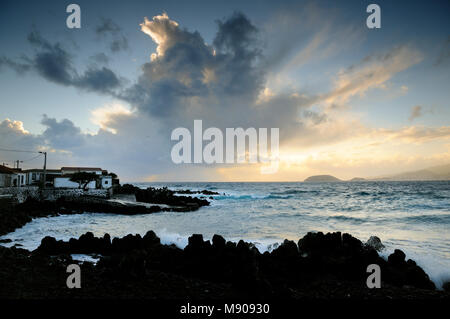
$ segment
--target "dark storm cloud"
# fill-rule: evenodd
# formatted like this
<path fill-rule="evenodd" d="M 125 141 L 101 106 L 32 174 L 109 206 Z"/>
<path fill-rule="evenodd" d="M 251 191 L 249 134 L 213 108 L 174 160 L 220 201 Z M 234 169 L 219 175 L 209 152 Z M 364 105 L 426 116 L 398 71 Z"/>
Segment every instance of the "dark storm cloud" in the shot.
<path fill-rule="evenodd" d="M 2 142 L 2 147 L 14 149 L 18 148 L 37 152 L 43 148 L 61 150 L 71 150 L 86 145 L 88 135 L 82 132 L 80 128 L 75 126 L 73 122 L 67 119 L 59 121 L 53 118 L 48 117 L 44 115 L 40 123 L 46 127 L 42 134 L 32 134 L 26 131 L 23 127 L 23 123 L 19 121 L 14 121 L 7 119 L 0 122 L 0 139 Z M 9 160 L 12 160 L 18 154 L 11 154 L 7 153 L 1 156 Z M 14 157 L 9 157 L 10 155 Z"/>
<path fill-rule="evenodd" d="M 2 66 L 5 66 L 12 69 L 13 70 L 17 73 L 19 74 L 23 74 L 30 70 L 31 66 L 27 63 L 22 63 L 15 61 L 12 60 L 6 57 L 0 57 L 0 70 Z"/>
<path fill-rule="evenodd" d="M 32 61 L 32 65 L 41 76 L 52 82 L 64 85 L 72 85 L 74 77 L 76 77 L 76 71 L 72 63 L 72 58 L 68 52 L 63 49 L 59 43 L 52 45 L 37 32 L 33 31 L 28 36 L 28 41 L 39 50 L 37 52 Z"/>
<path fill-rule="evenodd" d="M 216 48 L 225 52 L 231 52 L 236 58 L 245 59 L 251 59 L 260 54 L 260 49 L 254 46 L 257 41 L 258 30 L 247 18 L 246 16 L 241 13 L 234 13 L 231 17 L 223 21 L 221 20 L 217 21 L 218 27 L 219 29 L 213 43 Z"/>
<path fill-rule="evenodd" d="M 257 45 L 257 30 L 243 14 L 236 13 L 228 19 L 223 21 L 218 21 L 218 30 L 213 46 L 207 45 L 199 33 L 180 28 L 177 23 L 169 19 L 167 15 L 157 16 L 151 21 L 147 20 L 142 25 L 142 31 L 150 35 L 158 44 L 157 54 L 153 55 L 151 62 L 144 64 L 142 68 L 143 72 L 135 85 L 122 93 L 122 98 L 137 105 L 139 109 L 152 115 L 160 117 L 181 116 L 192 106 L 187 99 L 197 98 L 204 99 L 222 99 L 239 98 L 244 104 L 255 99 L 262 87 L 264 73 L 255 65 L 261 52 Z M 212 108 L 215 106 L 209 103 L 208 107 Z"/>
<path fill-rule="evenodd" d="M 96 33 L 99 37 L 104 38 L 109 38 L 111 42 L 109 44 L 111 52 L 117 52 L 123 50 L 127 50 L 129 46 L 128 45 L 128 41 L 126 37 L 122 34 L 122 30 L 113 20 L 109 19 L 102 18 L 100 24 L 96 28 Z"/>
<path fill-rule="evenodd" d="M 123 36 L 113 40 L 110 44 L 110 48 L 112 52 L 117 52 L 119 51 L 128 49 L 128 43 L 127 39 Z"/>
<path fill-rule="evenodd" d="M 74 80 L 74 85 L 81 88 L 92 91 L 108 93 L 112 89 L 116 88 L 120 86 L 120 81 L 113 71 L 105 67 L 100 68 L 102 69 L 92 68 L 88 69 L 82 76 Z"/>
<path fill-rule="evenodd" d="M 33 31 L 28 36 L 28 41 L 36 50 L 35 55 L 30 58 L 26 57 L 22 59 L 25 62 L 18 62 L 5 57 L 0 57 L 0 66 L 3 65 L 7 66 L 19 73 L 22 73 L 33 70 L 47 80 L 51 82 L 67 86 L 73 86 L 80 89 L 102 93 L 112 93 L 114 89 L 119 89 L 121 82 L 117 75 L 111 70 L 105 67 L 99 68 L 95 66 L 91 66 L 83 74 L 79 75 L 74 65 L 73 58 L 59 43 L 52 44 L 41 36 L 37 31 Z"/>
<path fill-rule="evenodd" d="M 51 43 L 34 31 L 29 35 L 28 40 L 36 50 L 35 56 L 25 60 L 29 69 L 37 72 L 43 77 L 52 82 L 81 89 L 110 95 L 128 102 L 139 114 L 145 114 L 155 118 L 167 130 L 193 123 L 193 119 L 203 119 L 206 125 L 222 128 L 229 127 L 283 127 L 282 137 L 294 134 L 305 124 L 300 117 L 309 115 L 302 112 L 315 102 L 315 97 L 287 92 L 271 96 L 264 96 L 265 70 L 258 30 L 243 13 L 235 13 L 228 18 L 217 21 L 218 30 L 212 44 L 207 44 L 199 32 L 182 28 L 165 14 L 158 16 L 141 24 L 142 31 L 149 35 L 157 45 L 157 51 L 151 55 L 151 61 L 142 65 L 142 73 L 133 85 L 124 89 L 120 78 L 107 67 L 100 67 L 96 64 L 90 65 L 84 73 L 79 74 L 75 68 L 74 59 L 59 43 Z M 79 132 L 75 131 L 72 123 L 59 123 L 54 120 L 44 119 L 50 133 L 57 126 L 73 130 L 67 135 L 79 136 Z M 120 29 L 114 24 L 107 22 L 97 29 L 99 34 L 118 33 Z M 311 114 L 308 123 L 319 123 L 320 113 L 313 119 Z M 98 57 L 104 60 L 105 54 Z M 168 135 L 165 130 L 162 135 Z"/>
<path fill-rule="evenodd" d="M 42 135 L 42 139 L 43 138 L 54 148 L 64 149 L 68 149 L 80 146 L 84 144 L 85 137 L 82 133 L 79 127 L 76 127 L 73 122 L 67 119 L 64 119 L 58 122 L 56 119 L 47 117 L 45 114 L 41 122 L 46 128 Z"/>
<path fill-rule="evenodd" d="M 142 72 L 136 83 L 120 93 L 119 97 L 133 105 L 139 113 L 147 114 L 159 121 L 164 128 L 160 135 L 170 136 L 170 131 L 176 127 L 191 127 L 194 119 L 202 119 L 205 127 L 213 126 L 223 130 L 228 127 L 252 127 L 283 128 L 280 132 L 280 138 L 287 140 L 299 133 L 305 125 L 314 126 L 325 120 L 321 113 L 302 113 L 317 101 L 317 96 L 287 91 L 271 95 L 269 90 L 265 90 L 266 74 L 259 31 L 243 13 L 234 13 L 230 17 L 217 21 L 217 32 L 211 45 L 207 43 L 198 32 L 182 28 L 166 14 L 155 16 L 151 20 L 147 19 L 141 25 L 141 30 L 150 36 L 157 45 L 156 52 L 151 55 L 151 61 L 142 65 Z"/>
<path fill-rule="evenodd" d="M 231 17 L 223 21 L 218 21 L 218 31 L 213 43 L 218 52 L 216 59 L 219 65 L 219 69 L 224 76 L 221 79 L 225 85 L 224 88 L 224 93 L 229 94 L 245 94 L 256 95 L 262 87 L 264 80 L 264 72 L 259 68 L 254 66 L 258 62 L 258 58 L 262 56 L 262 52 L 258 38 L 258 29 L 241 13 L 234 13 Z"/>
<path fill-rule="evenodd" d="M 121 28 L 115 23 L 110 19 L 101 18 L 102 22 L 96 27 L 96 33 L 100 35 L 109 34 L 107 33 L 118 34 L 121 30 Z"/>

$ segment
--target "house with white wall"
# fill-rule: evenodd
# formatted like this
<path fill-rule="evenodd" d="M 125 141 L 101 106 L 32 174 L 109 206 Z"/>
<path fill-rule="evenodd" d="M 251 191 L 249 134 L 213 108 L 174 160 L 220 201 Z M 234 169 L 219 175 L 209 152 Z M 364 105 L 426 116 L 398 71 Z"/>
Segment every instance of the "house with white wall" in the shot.
<path fill-rule="evenodd" d="M 11 186 L 16 187 L 22 187 L 27 185 L 26 180 L 26 173 L 20 169 L 19 169 L 15 168 L 17 169 L 12 169 L 13 173 L 11 180 Z"/>
<path fill-rule="evenodd" d="M 12 178 L 14 174 L 13 170 L 5 166 L 1 165 L 0 166 L 0 187 L 10 187 L 12 184 Z"/>
<path fill-rule="evenodd" d="M 113 183 L 113 179 L 111 175 L 107 175 L 107 171 L 100 168 L 86 167 L 61 167 L 61 176 L 54 177 L 54 188 L 79 188 L 79 184 L 70 180 L 73 174 L 82 172 L 95 174 L 99 177 L 95 180 L 90 182 L 86 185 L 86 189 L 96 189 L 94 188 L 103 189 L 107 189 L 111 188 Z"/>
<path fill-rule="evenodd" d="M 42 179 L 44 170 L 42 169 L 28 169 L 23 171 L 26 175 L 26 185 L 38 185 Z M 55 169 L 47 169 L 46 172 L 46 181 L 48 182 L 52 182 L 55 177 L 60 176 L 62 175 L 61 170 Z"/>
<path fill-rule="evenodd" d="M 55 177 L 54 182 L 54 188 L 79 188 L 79 183 L 75 182 L 74 182 L 70 180 L 71 176 L 68 176 L 65 175 L 61 176 Z M 96 181 L 91 181 L 86 185 L 86 189 L 96 189 L 97 185 Z"/>
<path fill-rule="evenodd" d="M 46 179 L 47 183 L 52 183 L 54 188 L 79 188 L 79 184 L 70 180 L 73 174 L 80 172 L 94 173 L 97 177 L 97 179 L 88 183 L 86 187 L 88 189 L 110 189 L 113 185 L 113 176 L 109 175 L 107 171 L 100 168 L 84 167 L 63 167 L 59 170 L 55 169 L 46 169 Z M 42 169 L 29 169 L 25 170 L 17 169 L 12 169 L 8 167 L 0 165 L 0 187 L 21 187 L 26 186 L 39 185 L 43 178 L 44 170 Z M 115 180 L 117 183 L 118 179 Z"/>
<path fill-rule="evenodd" d="M 20 169 L 14 168 L 14 169 L 1 165 L 0 166 L 0 187 L 22 187 L 27 185 L 26 182 L 26 173 L 24 172 Z"/>
<path fill-rule="evenodd" d="M 112 187 L 113 179 L 111 175 L 102 175 L 98 180 L 98 185 L 97 183 L 98 188 L 104 189 L 108 189 Z"/>

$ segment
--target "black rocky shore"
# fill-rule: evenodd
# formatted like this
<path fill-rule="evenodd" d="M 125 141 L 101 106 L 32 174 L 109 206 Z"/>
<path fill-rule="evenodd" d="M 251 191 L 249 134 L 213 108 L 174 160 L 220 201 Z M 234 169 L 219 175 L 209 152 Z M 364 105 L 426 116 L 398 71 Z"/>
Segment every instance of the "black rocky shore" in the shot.
<path fill-rule="evenodd" d="M 271 252 L 260 253 L 252 244 L 241 240 L 237 244 L 215 234 L 211 242 L 204 240 L 201 234 L 192 235 L 187 246 L 183 250 L 173 245 L 163 245 L 152 230 L 143 236 L 130 234 L 122 238 L 112 238 L 107 234 L 97 239 L 90 231 L 77 239 L 73 238 L 66 242 L 50 237 L 43 238 L 40 246 L 32 252 L 15 247 L 11 248 L 0 247 L 0 298 L 67 298 L 210 299 L 216 300 L 233 298 L 288 299 L 433 299 L 437 300 L 450 299 L 450 292 L 437 290 L 427 274 L 401 251 L 397 250 L 389 256 L 387 261 L 380 257 L 372 245 L 366 244 L 346 233 L 309 233 L 297 242 L 286 240 Z M 82 289 L 70 289 L 66 288 L 67 266 L 74 263 L 80 263 L 82 278 Z M 381 267 L 382 281 L 380 289 L 369 289 L 366 285 L 367 274 L 366 269 L 368 264 L 377 264 Z M 71 254 L 95 254 L 100 258 L 96 264 L 72 260 Z"/>
<path fill-rule="evenodd" d="M 260 253 L 254 245 L 241 240 L 237 243 L 227 241 L 219 235 L 214 235 L 211 242 L 199 234 L 192 234 L 184 250 L 172 245 L 164 245 L 152 230 L 143 236 L 130 234 L 122 238 L 112 238 L 107 233 L 99 239 L 89 232 L 77 238 L 73 238 L 66 242 L 50 237 L 43 238 L 40 246 L 32 252 L 16 247 L 7 248 L 0 245 L 0 299 L 78 298 L 171 299 L 287 299 L 403 299 L 412 300 L 423 299 L 450 300 L 449 284 L 444 285 L 444 290 L 438 290 L 423 270 L 400 250 L 396 250 L 385 261 L 377 252 L 382 246 L 381 241 L 373 236 L 366 244 L 346 233 L 309 233 L 297 242 L 286 240 L 278 247 L 270 252 Z M 146 214 L 171 210 L 183 212 L 191 211 L 209 203 L 206 199 L 178 196 L 166 189 L 137 189 L 132 186 L 126 186 L 120 190 L 122 194 L 134 194 L 139 201 L 153 203 L 149 206 L 126 205 L 101 199 L 85 198 L 78 199 L 61 198 L 53 202 L 47 201 L 28 200 L 20 205 L 0 200 L 0 236 L 8 233 L 37 217 L 88 212 L 131 214 Z M 80 264 L 82 275 L 82 289 L 67 289 L 67 266 L 74 263 Z M 381 289 L 369 289 L 366 284 L 369 264 L 378 264 L 381 269 Z M 73 260 L 71 254 L 88 254 L 100 258 L 96 264 Z M 209 196 L 218 193 L 201 191 L 197 193 Z M 167 207 L 152 204 L 172 205 Z"/>
<path fill-rule="evenodd" d="M 134 195 L 136 199 L 136 203 L 124 203 L 93 196 L 61 197 L 55 200 L 41 200 L 29 198 L 22 203 L 17 203 L 8 199 L 0 199 L 0 236 L 9 233 L 31 221 L 32 218 L 71 214 L 81 214 L 86 212 L 128 215 L 149 214 L 167 212 L 179 212 L 181 213 L 194 211 L 204 206 L 208 206 L 211 203 L 203 196 L 203 198 L 187 196 L 180 196 L 175 192 L 166 188 L 156 188 L 150 187 L 146 189 L 141 189 L 132 185 L 126 184 L 119 187 L 115 192 L 116 196 L 125 195 Z M 179 194 L 192 194 L 217 195 L 218 193 L 205 190 L 191 193 L 182 190 Z M 147 202 L 150 205 L 142 205 Z"/>

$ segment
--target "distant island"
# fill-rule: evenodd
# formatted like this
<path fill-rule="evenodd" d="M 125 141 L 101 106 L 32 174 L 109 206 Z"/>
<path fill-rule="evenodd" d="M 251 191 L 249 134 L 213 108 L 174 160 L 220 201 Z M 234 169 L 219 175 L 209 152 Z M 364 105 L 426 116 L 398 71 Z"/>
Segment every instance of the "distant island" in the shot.
<path fill-rule="evenodd" d="M 445 165 L 425 168 L 420 170 L 404 172 L 399 174 L 383 176 L 376 177 L 370 178 L 370 180 L 379 181 L 413 181 L 418 180 L 416 181 L 437 180 L 450 180 L 450 164 Z"/>
<path fill-rule="evenodd" d="M 330 175 L 314 175 L 309 177 L 304 180 L 304 182 L 342 182 L 346 181 L 350 182 L 373 181 L 437 181 L 441 181 L 450 180 L 450 164 L 446 165 L 431 167 L 415 171 L 410 171 L 397 174 L 363 178 L 361 177 L 355 177 L 349 180 L 342 180 L 334 176 Z"/>
<path fill-rule="evenodd" d="M 331 175 L 313 175 L 315 176 L 311 176 L 305 179 L 304 182 L 340 182 L 341 180 Z"/>

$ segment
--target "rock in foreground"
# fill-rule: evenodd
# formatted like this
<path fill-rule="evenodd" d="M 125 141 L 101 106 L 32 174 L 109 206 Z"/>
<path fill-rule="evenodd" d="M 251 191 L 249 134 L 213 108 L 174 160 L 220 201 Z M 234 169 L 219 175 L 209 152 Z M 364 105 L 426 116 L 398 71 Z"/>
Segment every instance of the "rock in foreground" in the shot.
<path fill-rule="evenodd" d="M 357 298 L 416 298 L 433 298 L 450 297 L 447 293 L 435 290 L 435 286 L 426 273 L 412 260 L 406 260 L 403 252 L 397 250 L 385 260 L 379 256 L 376 250 L 348 234 L 334 233 L 309 233 L 297 242 L 286 240 L 277 249 L 262 254 L 251 244 L 241 240 L 237 243 L 229 242 L 217 234 L 213 237 L 212 242 L 204 240 L 202 235 L 192 235 L 187 246 L 183 250 L 173 245 L 162 245 L 154 232 L 150 231 L 144 236 L 134 235 L 111 239 L 107 234 L 101 238 L 96 238 L 91 232 L 66 242 L 58 241 L 51 237 L 44 238 L 40 247 L 32 254 L 40 256 L 66 256 L 73 253 L 84 254 L 99 254 L 103 256 L 93 269 L 101 274 L 99 281 L 113 278 L 121 290 L 131 281 L 145 281 L 153 272 L 161 272 L 194 280 L 198 280 L 227 288 L 227 293 L 233 296 L 242 295 L 265 297 L 309 298 L 313 297 L 326 298 L 348 298 L 348 295 Z M 367 274 L 366 269 L 369 264 L 377 264 L 381 267 L 382 281 L 382 289 L 368 289 L 366 285 Z"/>

